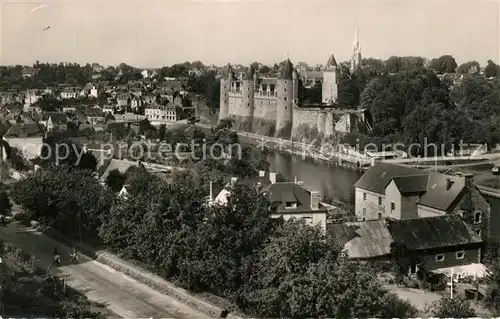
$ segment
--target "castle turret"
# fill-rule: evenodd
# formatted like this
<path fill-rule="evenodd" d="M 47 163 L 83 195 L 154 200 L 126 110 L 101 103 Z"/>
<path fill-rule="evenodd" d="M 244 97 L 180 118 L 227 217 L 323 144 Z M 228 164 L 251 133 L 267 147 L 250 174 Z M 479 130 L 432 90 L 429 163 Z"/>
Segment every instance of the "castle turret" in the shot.
<path fill-rule="evenodd" d="M 251 65 L 247 74 L 242 74 L 242 85 L 241 83 L 242 88 L 241 93 L 242 91 L 242 109 L 240 114 L 243 118 L 242 129 L 247 131 L 251 131 L 252 121 L 253 123 L 254 105 L 254 94 L 255 88 L 254 77 L 255 71 Z"/>
<path fill-rule="evenodd" d="M 329 105 L 332 105 L 338 102 L 338 82 L 340 78 L 340 74 L 336 60 L 333 53 L 329 58 L 323 70 L 322 96 L 322 103 Z"/>
<path fill-rule="evenodd" d="M 232 86 L 232 81 L 234 77 L 234 73 L 230 64 L 228 64 L 227 69 L 225 73 L 221 79 L 220 88 L 220 103 L 219 120 L 221 120 L 229 117 L 229 92 Z"/>
<path fill-rule="evenodd" d="M 276 125 L 275 136 L 289 139 L 291 133 L 292 119 L 292 115 L 293 111 L 292 107 L 294 94 L 293 65 L 288 58 L 284 63 L 277 80 L 277 102 Z"/>

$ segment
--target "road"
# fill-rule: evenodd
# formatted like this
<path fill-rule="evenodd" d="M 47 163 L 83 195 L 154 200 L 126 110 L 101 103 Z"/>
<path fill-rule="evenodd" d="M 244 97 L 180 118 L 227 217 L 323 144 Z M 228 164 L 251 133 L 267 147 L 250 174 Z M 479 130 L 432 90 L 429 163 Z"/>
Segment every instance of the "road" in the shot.
<path fill-rule="evenodd" d="M 177 318 L 181 319 L 188 318 L 210 318 L 199 312 L 124 275 L 83 255 L 79 256 L 80 264 L 69 264 L 69 248 L 36 231 L 16 223 L 12 223 L 2 231 L 3 237 L 9 242 L 35 256 L 40 267 L 47 269 L 51 262 L 53 249 L 57 247 L 61 255 L 62 267 L 48 269 L 54 274 L 68 276 L 68 285 L 85 294 L 89 299 L 104 304 L 120 318 Z"/>

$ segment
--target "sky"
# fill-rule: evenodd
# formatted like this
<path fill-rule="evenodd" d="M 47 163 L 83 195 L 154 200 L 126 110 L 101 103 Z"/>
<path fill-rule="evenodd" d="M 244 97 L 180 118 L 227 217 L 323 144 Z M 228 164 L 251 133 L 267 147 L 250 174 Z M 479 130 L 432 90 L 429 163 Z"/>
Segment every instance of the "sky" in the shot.
<path fill-rule="evenodd" d="M 186 61 L 200 60 L 206 64 L 224 65 L 228 62 L 246 64 L 256 61 L 267 64 L 283 61 L 288 57 L 294 62 L 304 61 L 311 65 L 325 63 L 332 52 L 339 62 L 350 59 L 357 25 L 363 57 L 387 58 L 391 56 L 420 56 L 431 58 L 446 54 L 452 54 L 459 64 L 475 59 L 484 65 L 489 58 L 500 63 L 499 4 L 494 2 L 429 1 L 425 2 L 383 1 L 348 2 L 334 1 L 266 1 L 236 0 L 224 2 L 214 1 L 75 1 L 63 0 L 46 2 L 1 0 L 1 37 L 0 64 L 5 65 L 17 64 L 30 65 L 36 61 L 53 63 L 74 62 L 82 64 L 95 62 L 105 65 L 117 65 L 122 62 L 141 68 L 155 68 Z"/>

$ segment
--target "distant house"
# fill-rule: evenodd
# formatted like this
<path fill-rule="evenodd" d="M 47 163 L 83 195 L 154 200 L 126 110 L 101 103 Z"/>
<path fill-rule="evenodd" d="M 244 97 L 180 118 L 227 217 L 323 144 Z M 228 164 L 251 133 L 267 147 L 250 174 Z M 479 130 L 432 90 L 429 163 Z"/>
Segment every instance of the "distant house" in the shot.
<path fill-rule="evenodd" d="M 37 123 L 14 123 L 4 135 L 2 139 L 10 145 L 8 146 L 18 148 L 22 152 L 24 157 L 28 159 L 33 159 L 39 156 L 41 153 L 43 145 L 44 131 L 43 126 Z"/>
<path fill-rule="evenodd" d="M 143 102 L 141 98 L 136 96 L 133 96 L 130 101 L 130 103 L 131 109 L 136 110 L 142 106 Z"/>
<path fill-rule="evenodd" d="M 102 72 L 104 69 L 105 68 L 98 63 L 92 63 L 92 71 L 96 73 Z"/>
<path fill-rule="evenodd" d="M 117 98 L 116 96 L 117 106 L 120 107 L 125 107 L 129 105 L 130 105 L 130 94 L 126 93 L 125 94 L 121 93 L 123 94 L 118 94 Z"/>
<path fill-rule="evenodd" d="M 368 170 L 355 184 L 355 214 L 359 220 L 372 220 L 386 218 L 401 220 L 458 214 L 464 217 L 478 235 L 488 236 L 500 233 L 500 226 L 488 222 L 492 208 L 473 183 L 473 175 L 467 174 L 446 175 L 441 173 L 424 171 L 417 169 L 384 163 L 379 163 Z M 465 206 L 469 200 L 473 208 L 473 212 L 467 212 Z M 481 234 L 484 229 L 488 229 L 488 234 Z"/>
<path fill-rule="evenodd" d="M 105 114 L 101 109 L 97 108 L 90 108 L 85 111 L 87 118 L 87 122 L 91 124 L 91 125 L 104 124 L 105 122 Z"/>
<path fill-rule="evenodd" d="M 42 117 L 42 122 L 46 129 L 51 132 L 54 131 L 65 131 L 67 130 L 68 118 L 66 114 L 57 112 L 45 112 Z"/>
<path fill-rule="evenodd" d="M 180 109 L 172 104 L 162 105 L 155 103 L 149 105 L 145 110 L 145 115 L 146 117 L 152 125 L 159 125 L 174 122 L 178 120 L 180 116 Z"/>
<path fill-rule="evenodd" d="M 61 91 L 60 96 L 63 99 L 76 99 L 79 95 L 81 91 L 79 88 L 75 87 L 69 87 L 65 88 Z"/>
<path fill-rule="evenodd" d="M 42 96 L 38 90 L 27 90 L 25 93 L 24 104 L 28 106 L 35 104 Z"/>
<path fill-rule="evenodd" d="M 32 67 L 24 67 L 22 71 L 22 77 L 25 78 L 31 78 L 32 76 L 36 74 L 36 69 Z"/>
<path fill-rule="evenodd" d="M 307 190 L 301 183 L 287 182 L 276 182 L 276 173 L 270 172 L 260 171 L 258 177 L 238 180 L 236 177 L 231 178 L 231 182 L 212 199 L 210 197 L 210 204 L 221 205 L 227 205 L 229 196 L 231 192 L 231 187 L 237 184 L 242 184 L 256 186 L 263 192 L 269 194 L 271 198 L 271 202 L 275 205 L 275 209 L 271 214 L 271 218 L 278 218 L 282 217 L 286 220 L 291 219 L 302 219 L 311 225 L 320 225 L 324 231 L 326 230 L 327 210 L 321 203 L 319 192 Z"/>

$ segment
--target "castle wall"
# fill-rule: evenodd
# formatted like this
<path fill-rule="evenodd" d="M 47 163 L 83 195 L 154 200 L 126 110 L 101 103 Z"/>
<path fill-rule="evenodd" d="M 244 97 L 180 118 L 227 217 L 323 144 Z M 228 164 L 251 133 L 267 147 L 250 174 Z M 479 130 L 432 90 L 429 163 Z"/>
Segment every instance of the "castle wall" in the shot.
<path fill-rule="evenodd" d="M 252 131 L 257 134 L 272 136 L 275 134 L 276 125 L 277 107 L 277 99 L 274 97 L 261 97 L 255 94 L 254 101 L 254 111 L 253 116 Z"/>

